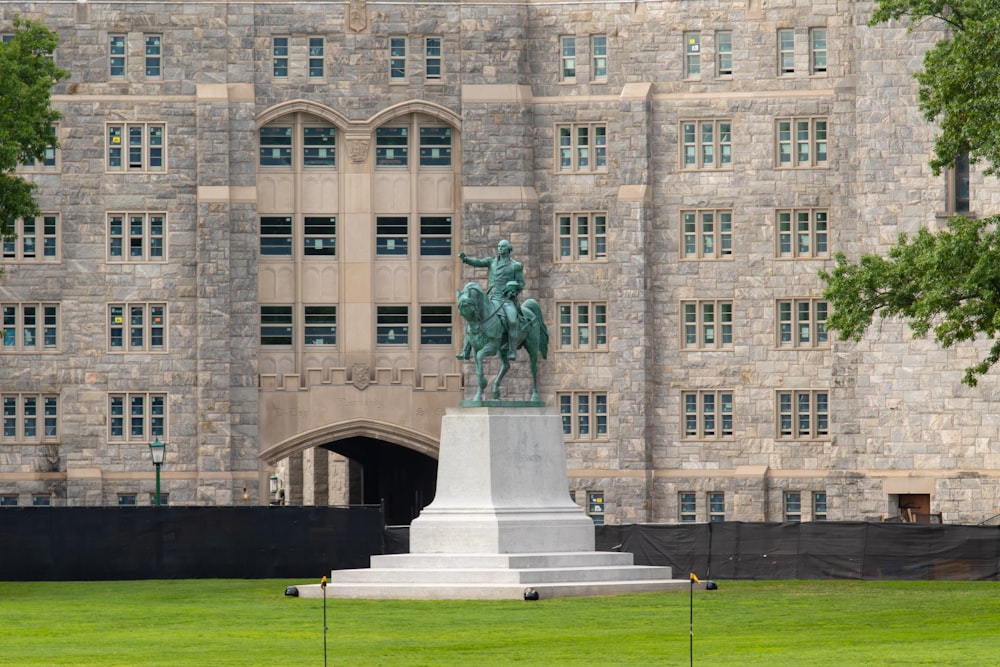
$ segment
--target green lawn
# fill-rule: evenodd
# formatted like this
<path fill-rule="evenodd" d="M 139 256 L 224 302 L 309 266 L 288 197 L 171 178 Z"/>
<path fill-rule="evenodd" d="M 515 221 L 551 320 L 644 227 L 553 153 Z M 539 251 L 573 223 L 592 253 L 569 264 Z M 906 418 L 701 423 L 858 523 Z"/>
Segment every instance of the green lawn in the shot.
<path fill-rule="evenodd" d="M 323 601 L 284 597 L 286 585 L 309 582 L 268 580 L 185 580 L 179 581 L 0 583 L 0 665 L 155 666 L 284 666 L 324 664 Z M 719 591 L 694 590 L 694 664 L 709 666 L 875 666 L 956 665 L 981 667 L 1000 664 L 1000 582 L 736 582 L 719 581 Z M 623 596 L 494 602 L 326 600 L 328 666 L 528 666 L 689 665 L 689 595 L 688 591 Z"/>

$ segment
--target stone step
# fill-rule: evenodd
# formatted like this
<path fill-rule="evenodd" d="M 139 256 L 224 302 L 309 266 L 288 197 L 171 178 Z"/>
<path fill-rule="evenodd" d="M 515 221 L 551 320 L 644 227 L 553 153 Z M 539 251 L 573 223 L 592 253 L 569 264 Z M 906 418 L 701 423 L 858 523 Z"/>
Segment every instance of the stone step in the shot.
<path fill-rule="evenodd" d="M 486 554 L 475 553 L 463 554 L 436 554 L 420 553 L 380 555 L 372 556 L 370 560 L 372 568 L 406 568 L 429 569 L 466 568 L 511 568 L 515 569 L 536 568 L 633 566 L 634 559 L 632 553 L 614 552 L 590 552 L 581 552 Z"/>
<path fill-rule="evenodd" d="M 608 582 L 643 581 L 672 578 L 671 568 L 639 566 L 625 567 L 586 567 L 582 568 L 568 567 L 519 569 L 497 568 L 484 569 L 454 568 L 430 569 L 397 568 L 385 569 L 377 568 L 333 571 L 330 583 L 402 584 L 407 582 L 423 584 L 516 584 L 532 586 L 566 582 Z"/>
<path fill-rule="evenodd" d="M 524 600 L 526 590 L 530 589 L 538 594 L 538 599 L 566 597 L 615 595 L 688 590 L 691 584 L 689 580 L 659 579 L 658 580 L 628 581 L 560 582 L 527 586 L 523 584 L 456 584 L 416 583 L 376 584 L 330 583 L 324 591 L 319 584 L 297 586 L 298 596 L 304 598 L 320 598 L 325 597 L 345 599 L 500 600 L 505 599 Z"/>

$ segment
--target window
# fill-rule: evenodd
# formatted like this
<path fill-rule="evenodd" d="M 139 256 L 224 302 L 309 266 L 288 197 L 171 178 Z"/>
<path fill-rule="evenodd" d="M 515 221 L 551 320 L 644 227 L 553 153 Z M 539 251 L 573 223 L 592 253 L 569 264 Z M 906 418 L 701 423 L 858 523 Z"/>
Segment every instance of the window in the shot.
<path fill-rule="evenodd" d="M 607 136 L 606 125 L 602 123 L 592 123 L 590 124 L 569 124 L 556 126 L 558 159 L 558 171 L 574 173 L 601 172 L 607 171 Z"/>
<path fill-rule="evenodd" d="M 40 160 L 36 160 L 32 157 L 27 157 L 21 166 L 21 171 L 36 172 L 58 172 L 60 168 L 59 161 L 59 151 L 57 147 L 58 141 L 56 135 L 57 130 L 55 126 L 49 126 L 49 132 L 52 137 L 52 141 L 44 150 L 43 156 Z"/>
<path fill-rule="evenodd" d="M 452 129 L 448 127 L 419 127 L 419 154 L 420 166 L 452 166 Z"/>
<path fill-rule="evenodd" d="M 694 522 L 698 519 L 696 512 L 697 508 L 696 493 L 688 491 L 683 491 L 679 493 L 679 520 L 684 523 Z"/>
<path fill-rule="evenodd" d="M 336 255 L 336 217 L 328 217 L 306 216 L 304 220 L 303 231 L 303 256 L 311 256 L 332 257 Z M 289 222 L 290 228 L 290 218 L 286 218 Z"/>
<path fill-rule="evenodd" d="M 127 493 L 123 494 L 117 494 L 118 502 L 118 506 L 135 506 L 137 503 L 137 498 L 136 494 L 132 493 Z"/>
<path fill-rule="evenodd" d="M 272 37 L 272 47 L 273 67 L 272 72 L 274 78 L 287 78 L 289 73 L 289 37 Z"/>
<path fill-rule="evenodd" d="M 111 304 L 108 308 L 108 343 L 110 352 L 134 352 L 165 351 L 166 324 L 165 319 L 166 304 L 127 303 L 129 304 Z"/>
<path fill-rule="evenodd" d="M 796 390 L 798 391 L 779 391 L 777 395 L 778 411 L 778 437 L 784 439 L 810 439 L 823 438 L 829 435 L 829 400 L 827 391 Z"/>
<path fill-rule="evenodd" d="M 783 506 L 784 520 L 787 522 L 797 522 L 801 521 L 801 492 L 795 491 L 785 491 L 783 498 Z"/>
<path fill-rule="evenodd" d="M 827 495 L 825 491 L 813 492 L 813 521 L 827 521 Z"/>
<path fill-rule="evenodd" d="M 409 143 L 407 127 L 381 127 L 376 129 L 376 166 L 406 166 L 408 162 L 408 149 Z"/>
<path fill-rule="evenodd" d="M 376 255 L 383 255 L 406 256 L 408 252 L 409 219 L 404 216 L 377 216 L 376 221 Z"/>
<path fill-rule="evenodd" d="M 684 439 L 714 439 L 729 438 L 733 436 L 733 393 L 729 391 L 704 390 L 682 392 L 682 398 L 684 413 Z"/>
<path fill-rule="evenodd" d="M 165 125 L 161 123 L 117 123 L 107 125 L 107 170 L 113 172 L 161 172 L 165 170 Z"/>
<path fill-rule="evenodd" d="M 54 394 L 5 393 L 0 396 L 3 412 L 3 427 L 2 438 L 4 442 L 19 443 L 59 442 L 59 397 Z"/>
<path fill-rule="evenodd" d="M 165 213 L 108 213 L 108 259 L 112 262 L 132 262 L 163 261 L 165 257 Z"/>
<path fill-rule="evenodd" d="M 723 77 L 731 76 L 733 72 L 733 54 L 732 31 L 718 31 L 715 35 L 716 63 L 716 76 Z"/>
<path fill-rule="evenodd" d="M 722 492 L 711 492 L 708 494 L 709 522 L 718 522 L 725 521 L 725 494 Z"/>
<path fill-rule="evenodd" d="M 420 216 L 420 255 L 427 257 L 450 256 L 452 251 L 452 216 Z"/>
<path fill-rule="evenodd" d="M 144 36 L 145 46 L 145 74 L 147 78 L 160 78 L 162 71 L 162 63 L 161 59 L 162 53 L 162 36 L 155 34 L 147 34 Z"/>
<path fill-rule="evenodd" d="M 782 168 L 804 168 L 827 165 L 828 159 L 828 124 L 826 118 L 792 118 L 777 120 L 777 167 Z"/>
<path fill-rule="evenodd" d="M 595 82 L 606 82 L 608 77 L 607 68 L 607 36 L 603 35 L 591 35 L 591 79 Z"/>
<path fill-rule="evenodd" d="M 561 213 L 556 215 L 558 236 L 557 243 L 560 261 L 594 261 L 607 259 L 607 215 L 603 212 L 581 212 L 577 213 Z"/>
<path fill-rule="evenodd" d="M 337 309 L 335 305 L 315 306 L 306 305 L 304 309 L 304 344 L 308 346 L 328 345 L 326 346 L 336 345 L 337 339 Z"/>
<path fill-rule="evenodd" d="M 292 257 L 292 218 L 288 216 L 261 216 L 260 221 L 260 254 L 262 259 L 270 257 Z"/>
<path fill-rule="evenodd" d="M 576 72 L 576 39 L 572 36 L 562 36 L 560 39 L 560 81 L 567 82 L 575 82 Z"/>
<path fill-rule="evenodd" d="M 685 45 L 684 74 L 685 77 L 694 77 L 700 75 L 701 59 L 701 41 L 699 32 L 685 32 L 683 36 Z"/>
<path fill-rule="evenodd" d="M 31 262 L 40 262 L 59 261 L 59 216 L 55 214 L 44 214 L 38 217 L 28 217 L 14 221 L 13 230 L 16 236 L 4 240 L 2 244 L 3 248 L 2 256 L 4 260 Z"/>
<path fill-rule="evenodd" d="M 117 441 L 148 443 L 156 438 L 165 439 L 167 414 L 166 403 L 166 394 L 138 392 L 134 393 L 109 393 L 109 440 Z"/>
<path fill-rule="evenodd" d="M 32 496 L 32 505 L 38 507 L 46 507 L 51 506 L 51 495 L 36 494 Z"/>
<path fill-rule="evenodd" d="M 686 169 L 728 169 L 732 167 L 732 149 L 731 122 L 726 120 L 716 121 L 689 121 L 681 123 L 681 132 L 683 148 L 682 157 L 682 167 Z"/>
<path fill-rule="evenodd" d="M 827 71 L 827 32 L 825 28 L 814 28 L 810 30 L 810 70 L 812 74 L 825 74 Z"/>
<path fill-rule="evenodd" d="M 406 82 L 406 48 L 407 41 L 405 37 L 390 37 L 390 52 L 389 56 L 390 68 L 390 83 L 396 83 Z"/>
<path fill-rule="evenodd" d="M 292 127 L 261 127 L 259 143 L 259 162 L 261 167 L 276 166 L 292 166 Z"/>
<path fill-rule="evenodd" d="M 325 41 L 323 37 L 318 36 L 308 37 L 308 74 L 309 78 L 324 78 L 324 73 Z"/>
<path fill-rule="evenodd" d="M 708 349 L 733 348 L 733 301 L 709 300 L 681 301 L 681 308 L 683 316 L 682 329 L 682 347 L 686 349 Z"/>
<path fill-rule="evenodd" d="M 793 74 L 795 70 L 794 63 L 794 29 L 782 29 L 777 31 L 778 57 L 778 72 L 779 76 Z"/>
<path fill-rule="evenodd" d="M 265 346 L 291 347 L 293 343 L 293 307 L 289 305 L 260 305 L 260 345 Z"/>
<path fill-rule="evenodd" d="M 442 39 L 439 37 L 425 37 L 425 79 L 429 81 L 440 81 L 442 78 Z"/>
<path fill-rule="evenodd" d="M 604 440 L 608 438 L 608 398 L 606 393 L 600 392 L 572 392 L 557 394 L 564 435 L 571 440 Z"/>
<path fill-rule="evenodd" d="M 802 348 L 806 349 L 829 346 L 829 337 L 826 328 L 826 322 L 828 314 L 828 302 L 816 299 L 792 299 L 777 301 L 778 338 L 777 347 Z"/>
<path fill-rule="evenodd" d="M 733 210 L 681 210 L 681 220 L 683 244 L 681 249 L 683 259 L 708 259 L 731 258 L 733 251 L 732 245 L 733 237 Z"/>
<path fill-rule="evenodd" d="M 301 165 L 306 168 L 332 168 L 336 166 L 336 127 L 310 123 L 300 123 L 296 125 L 266 126 L 259 130 L 259 166 L 264 167 L 275 167 L 290 168 L 299 163 L 293 160 L 293 156 L 301 152 Z M 301 144 L 295 145 L 296 127 L 299 127 Z"/>
<path fill-rule="evenodd" d="M 587 491 L 587 513 L 592 519 L 595 525 L 604 525 L 605 521 L 605 514 L 606 504 L 604 499 L 605 495 L 602 491 Z"/>
<path fill-rule="evenodd" d="M 27 303 L 11 304 L 0 304 L 2 319 L 3 352 L 29 352 L 56 351 L 59 346 L 59 305 L 49 303 Z"/>
<path fill-rule="evenodd" d="M 126 35 L 122 34 L 111 34 L 109 37 L 109 73 L 111 78 L 116 79 L 123 79 L 126 75 Z"/>
<path fill-rule="evenodd" d="M 453 341 L 453 320 L 452 307 L 448 305 L 421 305 L 420 310 L 420 345 L 451 345 Z"/>
<path fill-rule="evenodd" d="M 777 229 L 777 244 L 776 253 L 779 258 L 802 258 L 829 257 L 829 241 L 828 212 L 824 209 L 787 209 L 776 211 Z"/>
<path fill-rule="evenodd" d="M 302 130 L 303 142 L 303 167 L 334 167 L 336 163 L 336 129 L 331 126 L 304 126 Z"/>
<path fill-rule="evenodd" d="M 169 505 L 169 498 L 170 494 L 167 492 L 161 492 L 159 504 L 162 506 Z M 156 493 L 149 493 L 149 505 L 156 505 Z"/>
<path fill-rule="evenodd" d="M 384 305 L 376 307 L 376 344 L 381 345 L 408 345 L 409 341 L 408 331 L 409 313 L 409 307 L 405 305 Z"/>
<path fill-rule="evenodd" d="M 17 507 L 19 500 L 17 495 L 9 494 L 0 495 L 0 507 Z"/>
<path fill-rule="evenodd" d="M 946 171 L 946 213 L 951 214 L 965 214 L 970 212 L 970 199 L 971 195 L 970 182 L 970 167 L 969 156 L 966 151 L 956 156 L 953 166 Z"/>
<path fill-rule="evenodd" d="M 581 350 L 608 349 L 607 320 L 608 307 L 606 302 L 566 302 L 557 304 L 559 316 L 560 342 L 560 348 L 571 350 Z"/>

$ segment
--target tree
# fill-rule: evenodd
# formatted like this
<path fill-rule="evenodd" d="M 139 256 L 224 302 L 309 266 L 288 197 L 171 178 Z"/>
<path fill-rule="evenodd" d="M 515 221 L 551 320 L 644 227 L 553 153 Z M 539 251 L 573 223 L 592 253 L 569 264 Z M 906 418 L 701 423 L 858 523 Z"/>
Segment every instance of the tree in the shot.
<path fill-rule="evenodd" d="M 58 43 L 58 37 L 41 23 L 15 16 L 13 23 L 14 31 L 11 40 L 0 43 L 0 234 L 5 240 L 14 236 L 16 219 L 39 214 L 39 210 L 32 194 L 35 185 L 14 174 L 17 167 L 29 160 L 43 160 L 47 148 L 59 146 L 52 130 L 53 125 L 62 115 L 51 106 L 51 90 L 54 83 L 71 75 L 67 72 L 56 66 L 51 57 Z"/>
<path fill-rule="evenodd" d="M 824 295 L 833 309 L 826 325 L 843 339 L 859 341 L 877 313 L 881 317 L 902 317 L 918 337 L 933 331 L 934 339 L 945 348 L 983 336 L 994 340 L 985 357 L 965 371 L 963 382 L 972 387 L 1000 358 L 1000 215 L 978 219 L 956 216 L 949 220 L 946 229 L 934 233 L 922 227 L 912 239 L 902 234 L 886 258 L 866 253 L 854 264 L 838 252 L 834 270 L 818 272 L 826 284 Z M 984 163 L 984 174 L 1000 174 L 1000 51 L 1000 14 L 994 0 L 880 0 L 869 24 L 907 18 L 911 28 L 929 19 L 945 23 L 950 33 L 925 54 L 922 71 L 918 73 L 920 108 L 929 122 L 937 122 L 939 130 L 930 164 L 935 174 L 954 164 L 957 157 L 967 153 L 971 164 Z"/>

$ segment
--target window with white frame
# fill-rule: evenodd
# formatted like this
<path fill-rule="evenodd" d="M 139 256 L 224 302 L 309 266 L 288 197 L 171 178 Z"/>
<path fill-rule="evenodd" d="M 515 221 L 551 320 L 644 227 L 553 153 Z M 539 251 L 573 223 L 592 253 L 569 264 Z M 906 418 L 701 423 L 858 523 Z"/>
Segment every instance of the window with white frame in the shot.
<path fill-rule="evenodd" d="M 124 79 L 126 75 L 126 35 L 122 34 L 108 34 L 109 46 L 109 74 L 111 79 Z"/>
<path fill-rule="evenodd" d="M 954 164 L 946 172 L 946 193 L 945 212 L 950 215 L 969 213 L 971 208 L 970 166 L 969 155 L 966 151 L 955 156 Z"/>
<path fill-rule="evenodd" d="M 260 346 L 290 348 L 293 343 L 293 306 L 282 304 L 261 304 L 260 309 Z"/>
<path fill-rule="evenodd" d="M 309 346 L 332 346 L 337 344 L 337 305 L 305 305 L 304 310 L 303 322 L 304 332 L 304 345 Z"/>
<path fill-rule="evenodd" d="M 777 151 L 776 160 L 778 168 L 807 168 L 828 165 L 828 120 L 822 118 L 792 118 L 778 119 L 776 123 Z"/>
<path fill-rule="evenodd" d="M 55 442 L 60 441 L 59 414 L 59 398 L 57 394 L 34 393 L 4 393 L 0 396 L 3 412 L 3 421 L 2 438 L 4 442 L 17 443 L 32 443 Z"/>
<path fill-rule="evenodd" d="M 789 299 L 776 301 L 777 335 L 777 347 L 808 349 L 828 347 L 830 343 L 826 323 L 828 316 L 828 302 L 818 299 Z"/>
<path fill-rule="evenodd" d="M 382 126 L 376 129 L 376 166 L 382 167 L 391 166 L 408 166 L 409 132 L 409 127 Z"/>
<path fill-rule="evenodd" d="M 108 261 L 113 262 L 156 262 L 165 260 L 165 245 L 166 235 L 165 224 L 166 217 L 164 213 L 148 213 L 144 212 L 128 213 L 115 212 L 107 214 L 108 226 Z"/>
<path fill-rule="evenodd" d="M 681 392 L 684 414 L 684 439 L 718 439 L 731 438 L 733 434 L 733 392 L 728 390 L 699 390 Z"/>
<path fill-rule="evenodd" d="M 277 36 L 272 38 L 272 72 L 273 78 L 280 79 L 286 79 L 289 75 L 289 37 L 285 36 Z"/>
<path fill-rule="evenodd" d="M 607 61 L 607 36 L 603 34 L 591 35 L 591 80 L 594 82 L 606 82 L 608 78 Z"/>
<path fill-rule="evenodd" d="M 829 436 L 829 393 L 824 390 L 782 390 L 777 392 L 777 435 L 779 439 L 821 439 Z"/>
<path fill-rule="evenodd" d="M 331 125 L 300 118 L 282 119 L 281 124 L 268 125 L 259 130 L 259 166 L 263 168 L 290 169 L 302 167 L 308 169 L 331 169 L 336 167 L 336 155 L 337 129 Z"/>
<path fill-rule="evenodd" d="M 693 209 L 695 210 L 680 210 L 682 238 L 681 254 L 683 259 L 710 259 L 733 258 L 733 211 L 729 209 Z"/>
<path fill-rule="evenodd" d="M 5 303 L 0 305 L 2 320 L 3 352 L 36 352 L 56 351 L 59 347 L 59 305 L 52 303 Z"/>
<path fill-rule="evenodd" d="M 292 257 L 292 216 L 261 216 L 259 228 L 260 259 Z"/>
<path fill-rule="evenodd" d="M 573 213 L 556 213 L 558 261 L 602 261 L 607 259 L 607 214 L 603 212 L 577 212 Z"/>
<path fill-rule="evenodd" d="M 406 82 L 407 37 L 397 36 L 399 37 L 390 37 L 389 57 L 390 79 L 390 83 L 401 83 Z"/>
<path fill-rule="evenodd" d="M 608 439 L 608 395 L 603 392 L 581 392 L 573 392 L 557 393 L 557 399 L 563 426 L 563 432 L 567 439 L 581 441 L 604 440 Z"/>
<path fill-rule="evenodd" d="M 409 218 L 405 216 L 376 216 L 376 256 L 408 256 L 409 226 Z"/>
<path fill-rule="evenodd" d="M 682 148 L 682 169 L 732 169 L 732 149 L 731 120 L 704 120 L 702 121 L 682 121 L 681 126 Z"/>
<path fill-rule="evenodd" d="M 576 38 L 573 36 L 562 36 L 559 38 L 560 46 L 560 81 L 565 82 L 575 82 L 576 78 Z"/>
<path fill-rule="evenodd" d="M 778 76 L 785 76 L 794 74 L 795 66 L 794 29 L 781 29 L 777 31 Z"/>
<path fill-rule="evenodd" d="M 789 522 L 800 522 L 802 517 L 802 495 L 800 491 L 785 491 L 783 494 L 783 509 L 784 521 Z"/>
<path fill-rule="evenodd" d="M 452 128 L 435 126 L 421 126 L 418 133 L 419 139 L 419 163 L 421 167 L 450 167 L 452 163 Z"/>
<path fill-rule="evenodd" d="M 52 137 L 52 141 L 44 150 L 42 158 L 37 160 L 32 157 L 26 158 L 19 168 L 20 171 L 31 172 L 51 173 L 60 171 L 60 152 L 57 146 L 58 142 L 56 134 L 57 130 L 56 126 L 49 126 L 49 132 Z"/>
<path fill-rule="evenodd" d="M 721 77 L 728 77 L 732 75 L 733 71 L 733 44 L 731 31 L 716 31 L 715 36 L 716 76 Z"/>
<path fill-rule="evenodd" d="M 729 300 L 704 300 L 681 301 L 682 319 L 682 348 L 687 349 L 720 349 L 733 347 L 733 302 Z"/>
<path fill-rule="evenodd" d="M 303 216 L 303 257 L 316 257 L 331 258 L 336 255 L 336 216 Z"/>
<path fill-rule="evenodd" d="M 45 213 L 36 217 L 27 217 L 15 220 L 13 226 L 14 236 L 3 240 L 2 247 L 2 256 L 4 260 L 16 262 L 56 262 L 60 260 L 59 243 L 60 234 L 59 215 Z"/>
<path fill-rule="evenodd" d="M 453 310 L 451 305 L 420 305 L 420 345 L 441 345 L 450 346 L 453 342 Z"/>
<path fill-rule="evenodd" d="M 325 38 L 321 36 L 312 36 L 308 38 L 308 76 L 312 79 L 323 78 L 325 75 Z"/>
<path fill-rule="evenodd" d="M 441 81 L 442 77 L 442 38 L 438 36 L 429 36 L 424 39 L 425 53 L 425 79 L 432 82 Z"/>
<path fill-rule="evenodd" d="M 827 71 L 827 30 L 824 28 L 814 28 L 810 30 L 810 70 L 812 74 L 825 74 Z"/>
<path fill-rule="evenodd" d="M 292 167 L 293 128 L 289 126 L 269 126 L 260 128 L 259 137 L 259 166 L 264 167 Z"/>
<path fill-rule="evenodd" d="M 683 523 L 692 523 L 697 521 L 697 494 L 692 491 L 681 491 L 678 495 L 679 520 Z"/>
<path fill-rule="evenodd" d="M 685 48 L 684 67 L 684 76 L 688 78 L 700 75 L 701 71 L 701 36 L 699 32 L 685 32 L 683 36 Z"/>
<path fill-rule="evenodd" d="M 162 303 L 120 303 L 108 305 L 108 348 L 110 352 L 137 352 L 166 351 L 166 305 Z"/>
<path fill-rule="evenodd" d="M 812 517 L 814 521 L 827 521 L 827 495 L 825 491 L 815 491 L 812 495 L 813 502 L 812 507 L 813 512 Z"/>
<path fill-rule="evenodd" d="M 556 125 L 557 149 L 557 170 L 566 173 L 607 172 L 607 129 L 605 123 L 575 123 Z"/>
<path fill-rule="evenodd" d="M 451 216 L 426 216 L 420 216 L 420 257 L 446 257 L 451 255 L 452 249 L 453 221 Z"/>
<path fill-rule="evenodd" d="M 304 167 L 322 167 L 331 168 L 336 166 L 336 129 L 331 126 L 324 126 L 304 125 L 302 129 L 302 162 Z"/>
<path fill-rule="evenodd" d="M 725 492 L 708 492 L 708 500 L 709 522 L 718 522 L 725 521 Z"/>
<path fill-rule="evenodd" d="M 783 258 L 806 258 L 829 257 L 829 222 L 827 209 L 780 209 L 776 210 L 777 235 L 776 256 Z"/>
<path fill-rule="evenodd" d="M 574 301 L 557 303 L 560 335 L 560 348 L 567 350 L 608 350 L 607 318 L 608 310 L 607 301 Z"/>
<path fill-rule="evenodd" d="M 163 172 L 166 168 L 166 125 L 162 123 L 110 123 L 106 125 L 107 145 L 106 169 L 110 172 Z"/>
<path fill-rule="evenodd" d="M 409 305 L 376 305 L 376 344 L 390 346 L 405 346 L 409 344 Z"/>
<path fill-rule="evenodd" d="M 126 393 L 109 393 L 109 402 L 108 435 L 110 441 L 148 443 L 156 439 L 166 438 L 167 426 L 167 396 L 163 393 L 135 392 Z"/>
<path fill-rule="evenodd" d="M 145 75 L 147 79 L 159 79 L 162 75 L 162 35 L 156 34 L 144 34 L 145 56 Z"/>

